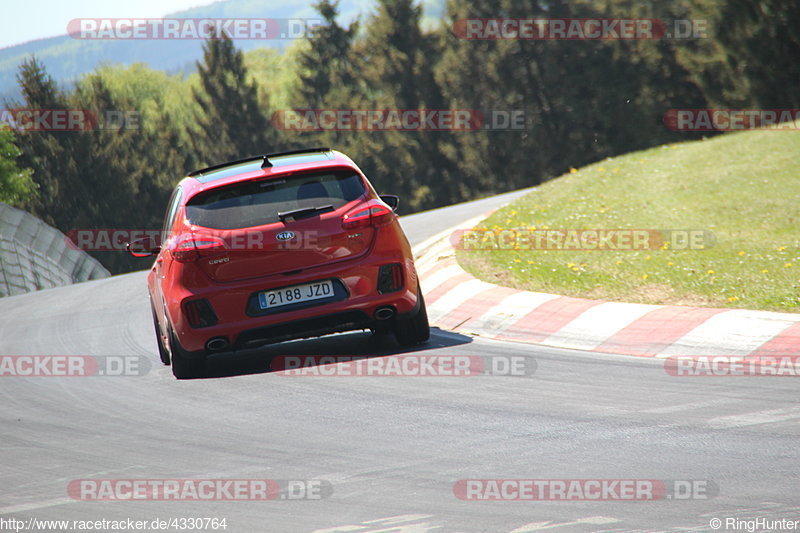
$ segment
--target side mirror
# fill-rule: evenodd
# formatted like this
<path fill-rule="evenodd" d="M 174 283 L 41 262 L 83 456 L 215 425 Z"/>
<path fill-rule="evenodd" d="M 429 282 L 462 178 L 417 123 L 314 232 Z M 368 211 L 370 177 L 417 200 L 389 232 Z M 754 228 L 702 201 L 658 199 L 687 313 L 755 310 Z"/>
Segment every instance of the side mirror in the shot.
<path fill-rule="evenodd" d="M 380 195 L 380 199 L 390 207 L 392 211 L 396 211 L 399 205 L 400 200 L 398 196 L 394 195 Z"/>
<path fill-rule="evenodd" d="M 152 237 L 147 237 L 135 240 L 127 244 L 127 250 L 132 256 L 141 258 L 151 256 L 157 254 L 160 250 L 160 246 L 157 245 Z"/>

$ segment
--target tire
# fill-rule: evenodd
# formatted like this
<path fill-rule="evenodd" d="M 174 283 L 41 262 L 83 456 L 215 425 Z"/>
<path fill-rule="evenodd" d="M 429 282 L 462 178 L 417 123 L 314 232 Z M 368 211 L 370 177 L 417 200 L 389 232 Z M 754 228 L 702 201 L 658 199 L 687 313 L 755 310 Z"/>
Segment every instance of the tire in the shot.
<path fill-rule="evenodd" d="M 175 334 L 170 326 L 169 332 L 171 356 L 172 362 L 172 369 L 174 377 L 178 379 L 190 379 L 204 377 L 206 373 L 206 357 L 204 353 L 202 356 L 193 356 L 184 350 L 179 343 Z"/>
<path fill-rule="evenodd" d="M 396 339 L 401 346 L 412 346 L 424 343 L 430 338 L 430 330 L 426 308 L 423 296 L 419 290 L 418 295 L 420 305 L 416 314 L 409 318 L 397 319 L 396 322 L 394 332 Z"/>
<path fill-rule="evenodd" d="M 162 338 L 155 311 L 151 304 L 151 310 L 153 318 L 155 331 L 159 355 L 161 360 L 164 365 L 169 366 L 170 364 L 170 356 L 169 351 L 164 345 Z"/>

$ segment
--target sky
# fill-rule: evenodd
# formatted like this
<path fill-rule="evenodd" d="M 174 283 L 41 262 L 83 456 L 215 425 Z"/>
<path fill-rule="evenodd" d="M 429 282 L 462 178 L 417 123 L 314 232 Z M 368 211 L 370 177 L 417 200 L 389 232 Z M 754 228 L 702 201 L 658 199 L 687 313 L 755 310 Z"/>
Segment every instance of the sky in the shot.
<path fill-rule="evenodd" d="M 159 17 L 189 8 L 212 4 L 215 0 L 137 0 L 133 1 L 123 0 L 0 0 L 4 15 L 0 24 L 0 49 L 33 40 L 63 35 L 67 34 L 67 25 L 70 20 L 78 18 L 94 18 Z"/>

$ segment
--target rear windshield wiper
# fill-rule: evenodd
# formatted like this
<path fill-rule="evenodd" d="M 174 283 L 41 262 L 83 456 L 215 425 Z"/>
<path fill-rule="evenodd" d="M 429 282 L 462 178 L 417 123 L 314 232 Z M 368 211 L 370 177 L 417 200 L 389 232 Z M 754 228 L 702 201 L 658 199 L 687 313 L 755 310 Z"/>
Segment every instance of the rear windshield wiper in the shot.
<path fill-rule="evenodd" d="M 326 212 L 334 210 L 333 205 L 329 204 L 329 205 L 305 208 L 302 208 L 284 212 L 278 212 L 278 218 L 283 222 L 285 222 L 287 218 L 291 218 L 295 220 L 308 217 L 318 213 Z"/>

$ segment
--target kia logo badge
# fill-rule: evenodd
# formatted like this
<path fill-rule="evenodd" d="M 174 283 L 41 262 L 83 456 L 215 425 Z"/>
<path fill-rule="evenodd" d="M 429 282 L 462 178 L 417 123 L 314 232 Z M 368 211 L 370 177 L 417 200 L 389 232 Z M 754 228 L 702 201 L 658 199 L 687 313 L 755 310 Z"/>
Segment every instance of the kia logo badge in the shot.
<path fill-rule="evenodd" d="M 287 241 L 292 239 L 295 237 L 295 233 L 291 231 L 285 231 L 281 232 L 276 235 L 277 240 L 282 241 Z"/>

